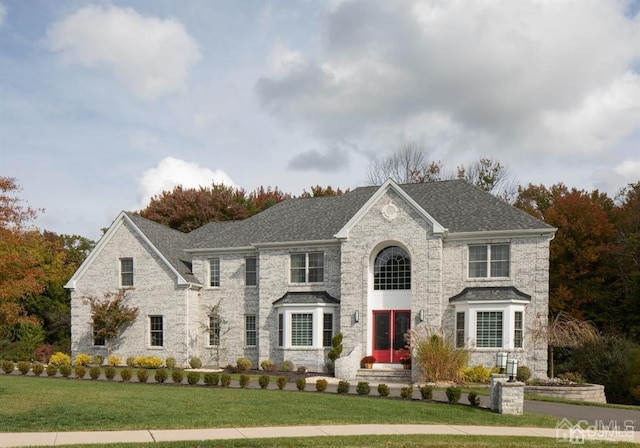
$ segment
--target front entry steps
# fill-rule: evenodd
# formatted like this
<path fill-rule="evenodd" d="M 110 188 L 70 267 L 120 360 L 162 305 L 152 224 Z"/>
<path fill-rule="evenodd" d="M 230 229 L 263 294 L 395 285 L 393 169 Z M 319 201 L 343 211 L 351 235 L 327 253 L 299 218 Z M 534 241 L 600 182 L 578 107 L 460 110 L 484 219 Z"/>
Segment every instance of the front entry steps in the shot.
<path fill-rule="evenodd" d="M 383 364 L 375 363 L 372 369 L 358 369 L 356 376 L 356 380 L 361 381 L 366 381 L 370 383 L 401 384 L 412 384 L 411 370 L 404 370 L 401 364 Z"/>

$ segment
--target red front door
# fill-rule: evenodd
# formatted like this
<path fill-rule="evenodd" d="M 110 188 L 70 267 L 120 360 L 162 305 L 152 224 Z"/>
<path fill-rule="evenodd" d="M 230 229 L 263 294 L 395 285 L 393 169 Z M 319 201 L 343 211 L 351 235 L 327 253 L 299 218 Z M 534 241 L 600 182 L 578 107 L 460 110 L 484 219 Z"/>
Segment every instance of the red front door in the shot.
<path fill-rule="evenodd" d="M 404 334 L 408 332 L 410 328 L 410 311 L 402 310 L 386 310 L 382 311 L 373 311 L 373 355 L 378 363 L 398 363 L 400 358 L 407 355 L 406 344 L 404 338 Z"/>

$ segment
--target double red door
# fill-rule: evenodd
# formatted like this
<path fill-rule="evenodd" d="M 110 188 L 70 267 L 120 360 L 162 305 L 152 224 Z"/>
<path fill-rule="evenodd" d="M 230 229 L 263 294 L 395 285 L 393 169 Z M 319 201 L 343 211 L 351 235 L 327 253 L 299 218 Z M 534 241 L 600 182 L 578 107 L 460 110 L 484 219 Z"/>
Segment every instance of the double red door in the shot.
<path fill-rule="evenodd" d="M 407 356 L 406 342 L 403 336 L 410 330 L 410 319 L 411 313 L 407 310 L 384 310 L 382 311 L 373 311 L 373 355 L 378 363 L 398 363 L 403 356 Z"/>

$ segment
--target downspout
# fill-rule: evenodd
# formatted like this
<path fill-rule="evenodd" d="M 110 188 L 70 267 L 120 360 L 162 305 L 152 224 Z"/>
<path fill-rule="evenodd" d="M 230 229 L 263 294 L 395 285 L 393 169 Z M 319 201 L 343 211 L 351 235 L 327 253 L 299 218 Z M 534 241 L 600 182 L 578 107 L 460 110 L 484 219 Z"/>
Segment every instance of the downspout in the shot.
<path fill-rule="evenodd" d="M 186 312 L 185 333 L 186 348 L 185 353 L 186 353 L 185 366 L 189 365 L 188 364 L 189 359 L 189 319 L 190 315 L 189 302 L 189 296 L 190 286 L 185 289 Z"/>

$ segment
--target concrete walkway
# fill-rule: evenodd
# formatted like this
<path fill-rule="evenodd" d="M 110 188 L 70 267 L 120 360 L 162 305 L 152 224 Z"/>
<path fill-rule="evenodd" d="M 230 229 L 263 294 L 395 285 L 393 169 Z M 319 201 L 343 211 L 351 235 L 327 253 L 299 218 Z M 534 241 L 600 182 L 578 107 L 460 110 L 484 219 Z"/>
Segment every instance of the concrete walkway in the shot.
<path fill-rule="evenodd" d="M 51 446 L 83 444 L 132 443 L 143 443 L 189 441 L 243 439 L 367 435 L 401 435 L 416 434 L 433 435 L 437 434 L 450 435 L 505 436 L 543 437 L 565 442 L 578 442 L 588 440 L 604 440 L 614 442 L 631 442 L 640 444 L 640 431 L 577 431 L 565 428 L 557 429 L 551 428 L 475 426 L 451 425 L 377 425 L 344 425 L 234 428 L 168 430 L 106 431 L 62 432 L 22 433 L 0 433 L 0 447 Z"/>

